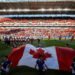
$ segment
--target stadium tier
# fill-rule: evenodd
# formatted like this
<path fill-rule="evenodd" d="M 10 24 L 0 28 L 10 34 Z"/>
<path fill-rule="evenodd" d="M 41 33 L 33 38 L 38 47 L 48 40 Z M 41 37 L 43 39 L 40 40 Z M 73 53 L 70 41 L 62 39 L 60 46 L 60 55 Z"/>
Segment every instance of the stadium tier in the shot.
<path fill-rule="evenodd" d="M 44 38 L 48 38 L 49 34 L 51 37 L 52 38 L 56 36 L 57 36 L 57 37 L 61 35 L 62 36 L 70 36 L 75 35 L 75 29 L 69 28 L 61 28 L 63 27 L 59 28 L 61 27 L 56 28 L 44 27 L 34 27 L 30 28 L 32 27 L 18 28 L 13 27 L 7 28 L 3 28 L 5 27 L 1 28 L 0 29 L 0 35 L 8 36 L 6 35 L 11 36 L 12 36 L 16 37 L 14 36 L 19 37 L 21 36 L 26 37 L 30 37 L 39 38 L 37 37 Z"/>
<path fill-rule="evenodd" d="M 53 18 L 42 18 L 44 19 L 40 18 L 35 18 L 37 19 L 33 18 L 28 19 L 30 18 L 1 18 L 0 21 L 0 28 L 1 26 L 0 30 L 0 34 L 3 35 L 11 35 L 21 37 L 19 36 L 30 37 L 39 37 L 46 38 L 50 35 L 52 37 L 57 36 L 61 36 L 59 35 L 63 36 L 66 36 L 75 35 L 75 19 L 68 18 L 68 19 Z"/>
<path fill-rule="evenodd" d="M 1 18 L 0 21 L 0 26 L 75 26 L 75 19 L 17 19 L 5 18 Z"/>

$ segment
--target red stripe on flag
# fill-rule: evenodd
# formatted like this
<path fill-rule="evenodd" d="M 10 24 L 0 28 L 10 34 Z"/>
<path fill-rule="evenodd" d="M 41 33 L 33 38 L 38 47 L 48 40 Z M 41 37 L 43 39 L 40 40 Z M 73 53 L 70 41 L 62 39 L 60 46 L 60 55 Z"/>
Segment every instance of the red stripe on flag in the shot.
<path fill-rule="evenodd" d="M 71 66 L 73 60 L 73 56 L 75 56 L 75 51 L 71 48 L 58 47 L 56 47 L 57 59 L 58 57 L 59 70 L 64 70 L 69 71 L 70 70 L 70 66 Z"/>
<path fill-rule="evenodd" d="M 23 55 L 24 49 L 25 49 L 25 45 L 18 47 L 13 49 L 11 53 L 8 58 L 12 63 L 11 67 L 17 66 L 19 61 Z"/>

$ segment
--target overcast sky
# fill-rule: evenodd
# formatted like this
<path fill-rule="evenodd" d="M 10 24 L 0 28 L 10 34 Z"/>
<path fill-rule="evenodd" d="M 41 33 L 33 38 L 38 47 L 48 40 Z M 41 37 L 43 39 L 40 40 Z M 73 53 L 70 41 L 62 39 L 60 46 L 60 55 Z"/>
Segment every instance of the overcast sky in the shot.
<path fill-rule="evenodd" d="M 0 0 L 0 2 L 7 2 L 18 1 L 75 1 L 75 0 Z"/>

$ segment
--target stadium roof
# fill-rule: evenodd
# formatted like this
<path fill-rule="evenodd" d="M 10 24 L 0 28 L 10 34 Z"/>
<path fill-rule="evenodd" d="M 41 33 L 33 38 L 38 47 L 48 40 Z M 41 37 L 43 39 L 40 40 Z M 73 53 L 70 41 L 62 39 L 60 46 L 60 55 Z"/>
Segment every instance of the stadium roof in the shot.
<path fill-rule="evenodd" d="M 4 15 L 7 14 L 5 15 L 16 14 L 75 14 L 75 0 L 71 1 L 71 0 L 66 1 L 66 0 L 65 1 L 61 1 L 57 0 L 57 2 L 54 0 L 53 2 L 49 1 L 44 2 L 40 0 L 41 1 L 31 1 L 17 2 L 10 2 L 11 1 L 9 0 L 9 2 L 8 1 L 6 2 L 0 2 L 0 15 Z"/>
<path fill-rule="evenodd" d="M 44 18 L 43 17 L 47 18 L 46 17 L 48 18 L 53 17 L 51 18 L 56 17 L 62 18 L 60 17 L 64 18 L 62 17 L 67 18 L 65 17 L 70 18 L 74 18 L 75 20 L 75 15 L 71 15 L 67 14 L 69 15 L 65 14 L 49 14 L 51 15 L 47 14 L 41 14 L 29 15 L 24 15 L 20 14 L 22 15 L 0 15 L 0 18 L 4 17 L 15 18 L 13 17 L 18 18 L 16 17 L 21 18 L 26 17 L 24 18 L 28 17 L 31 18 L 40 17 Z"/>

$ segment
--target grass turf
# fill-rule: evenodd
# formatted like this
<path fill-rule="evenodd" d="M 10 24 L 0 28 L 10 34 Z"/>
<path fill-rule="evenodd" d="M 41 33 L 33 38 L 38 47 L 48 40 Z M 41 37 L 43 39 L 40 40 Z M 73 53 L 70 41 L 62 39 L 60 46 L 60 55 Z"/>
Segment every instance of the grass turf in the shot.
<path fill-rule="evenodd" d="M 46 40 L 41 40 L 40 43 L 41 43 L 43 47 L 54 46 L 60 46 L 64 47 L 66 43 L 68 43 L 70 48 L 73 48 L 75 51 L 75 39 L 74 41 L 66 40 L 50 40 L 44 39 Z M 38 75 L 38 71 L 34 69 L 24 66 L 20 66 L 22 67 L 17 67 L 11 68 L 9 73 L 11 74 L 9 75 Z M 2 42 L 0 42 L 0 63 L 1 63 L 3 58 L 5 55 L 9 55 L 12 49 L 12 45 L 11 43 L 10 47 L 4 46 L 6 45 Z M 71 72 L 62 71 L 54 70 L 48 70 L 45 75 L 71 75 Z M 33 44 L 33 45 L 37 47 L 38 45 L 37 40 L 35 40 Z M 18 44 L 18 46 L 19 46 L 19 45 Z"/>

